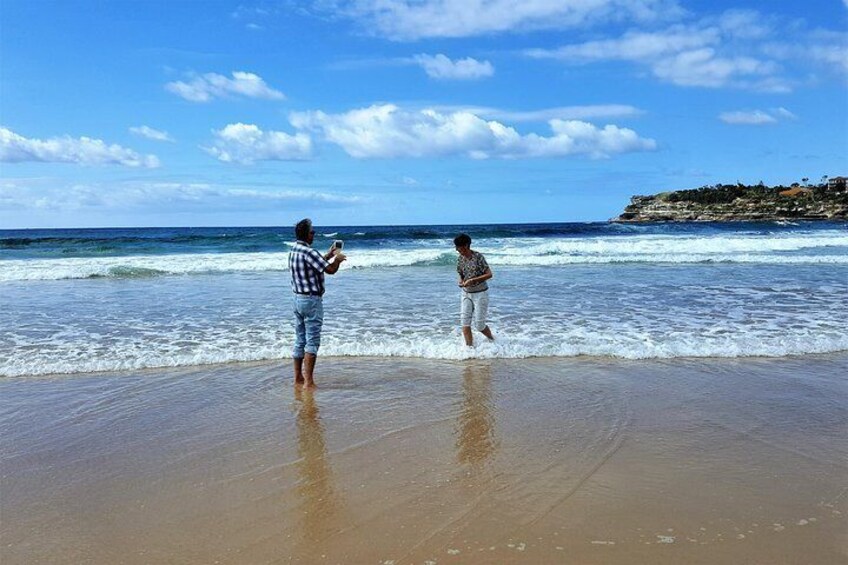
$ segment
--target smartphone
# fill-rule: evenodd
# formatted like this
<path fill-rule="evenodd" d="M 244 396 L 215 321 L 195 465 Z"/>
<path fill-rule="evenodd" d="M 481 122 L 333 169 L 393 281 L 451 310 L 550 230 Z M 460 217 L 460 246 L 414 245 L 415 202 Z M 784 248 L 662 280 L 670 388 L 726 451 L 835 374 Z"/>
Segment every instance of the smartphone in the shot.
<path fill-rule="evenodd" d="M 344 244 L 343 240 L 334 240 L 333 247 L 340 251 L 342 250 Z"/>

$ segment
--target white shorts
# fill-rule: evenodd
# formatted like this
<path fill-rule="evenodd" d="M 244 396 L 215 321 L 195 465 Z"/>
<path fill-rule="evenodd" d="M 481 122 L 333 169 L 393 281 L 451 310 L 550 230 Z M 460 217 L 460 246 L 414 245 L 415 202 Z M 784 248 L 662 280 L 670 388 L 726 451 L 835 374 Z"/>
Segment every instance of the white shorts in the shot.
<path fill-rule="evenodd" d="M 466 327 L 473 327 L 481 332 L 487 325 L 488 301 L 489 303 L 488 290 L 473 293 L 461 292 L 461 313 L 460 318 L 461 326 Z"/>

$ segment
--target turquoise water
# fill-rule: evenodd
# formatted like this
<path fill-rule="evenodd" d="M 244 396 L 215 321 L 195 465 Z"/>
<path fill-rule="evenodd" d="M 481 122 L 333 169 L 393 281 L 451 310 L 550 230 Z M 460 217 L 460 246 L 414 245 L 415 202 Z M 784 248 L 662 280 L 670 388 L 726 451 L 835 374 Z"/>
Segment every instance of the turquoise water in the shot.
<path fill-rule="evenodd" d="M 585 355 L 636 358 L 780 356 L 848 350 L 848 226 L 843 223 L 775 223 L 630 225 L 593 223 L 463 226 L 317 227 L 316 248 L 326 249 L 334 239 L 343 239 L 349 259 L 337 275 L 329 277 L 322 354 L 361 356 L 385 355 L 437 358 L 559 356 Z M 164 229 L 58 230 L 0 230 L 0 377 L 190 365 L 288 357 L 293 333 L 289 323 L 290 297 L 286 258 L 291 239 L 291 228 L 172 228 Z M 466 230 L 496 272 L 491 284 L 491 325 L 498 340 L 464 349 L 457 325 L 459 295 L 455 285 L 453 235 Z"/>

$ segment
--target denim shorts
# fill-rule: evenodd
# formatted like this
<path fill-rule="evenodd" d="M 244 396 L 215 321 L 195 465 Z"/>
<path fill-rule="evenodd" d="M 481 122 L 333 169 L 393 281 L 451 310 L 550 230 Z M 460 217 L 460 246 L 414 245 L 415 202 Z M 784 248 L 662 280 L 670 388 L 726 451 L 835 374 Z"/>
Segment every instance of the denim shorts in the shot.
<path fill-rule="evenodd" d="M 321 296 L 302 295 L 294 294 L 293 299 L 293 306 L 295 333 L 295 341 L 292 354 L 293 358 L 303 358 L 305 353 L 317 354 L 320 346 L 321 331 L 323 323 L 323 300 Z"/>
<path fill-rule="evenodd" d="M 460 318 L 461 326 L 466 327 L 473 327 L 481 332 L 487 325 L 488 301 L 489 303 L 488 290 L 472 293 L 461 291 L 461 313 Z"/>

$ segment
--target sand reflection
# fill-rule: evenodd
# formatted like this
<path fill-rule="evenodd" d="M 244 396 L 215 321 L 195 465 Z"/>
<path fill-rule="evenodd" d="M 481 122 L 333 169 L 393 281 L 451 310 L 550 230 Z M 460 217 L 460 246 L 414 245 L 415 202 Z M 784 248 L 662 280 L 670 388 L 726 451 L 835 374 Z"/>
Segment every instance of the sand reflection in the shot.
<path fill-rule="evenodd" d="M 299 508 L 302 530 L 302 540 L 316 550 L 320 549 L 315 543 L 327 538 L 334 530 L 333 525 L 337 517 L 340 506 L 340 498 L 334 490 L 332 472 L 327 456 L 323 426 L 320 419 L 318 406 L 313 392 L 309 390 L 296 390 L 295 397 L 300 404 L 296 420 L 299 462 L 297 462 L 298 480 L 297 491 L 300 501 Z"/>
<path fill-rule="evenodd" d="M 496 451 L 498 444 L 495 434 L 495 425 L 491 384 L 491 364 L 470 364 L 463 369 L 463 399 L 457 426 L 457 457 L 460 464 L 468 465 L 475 469 L 483 468 Z"/>

